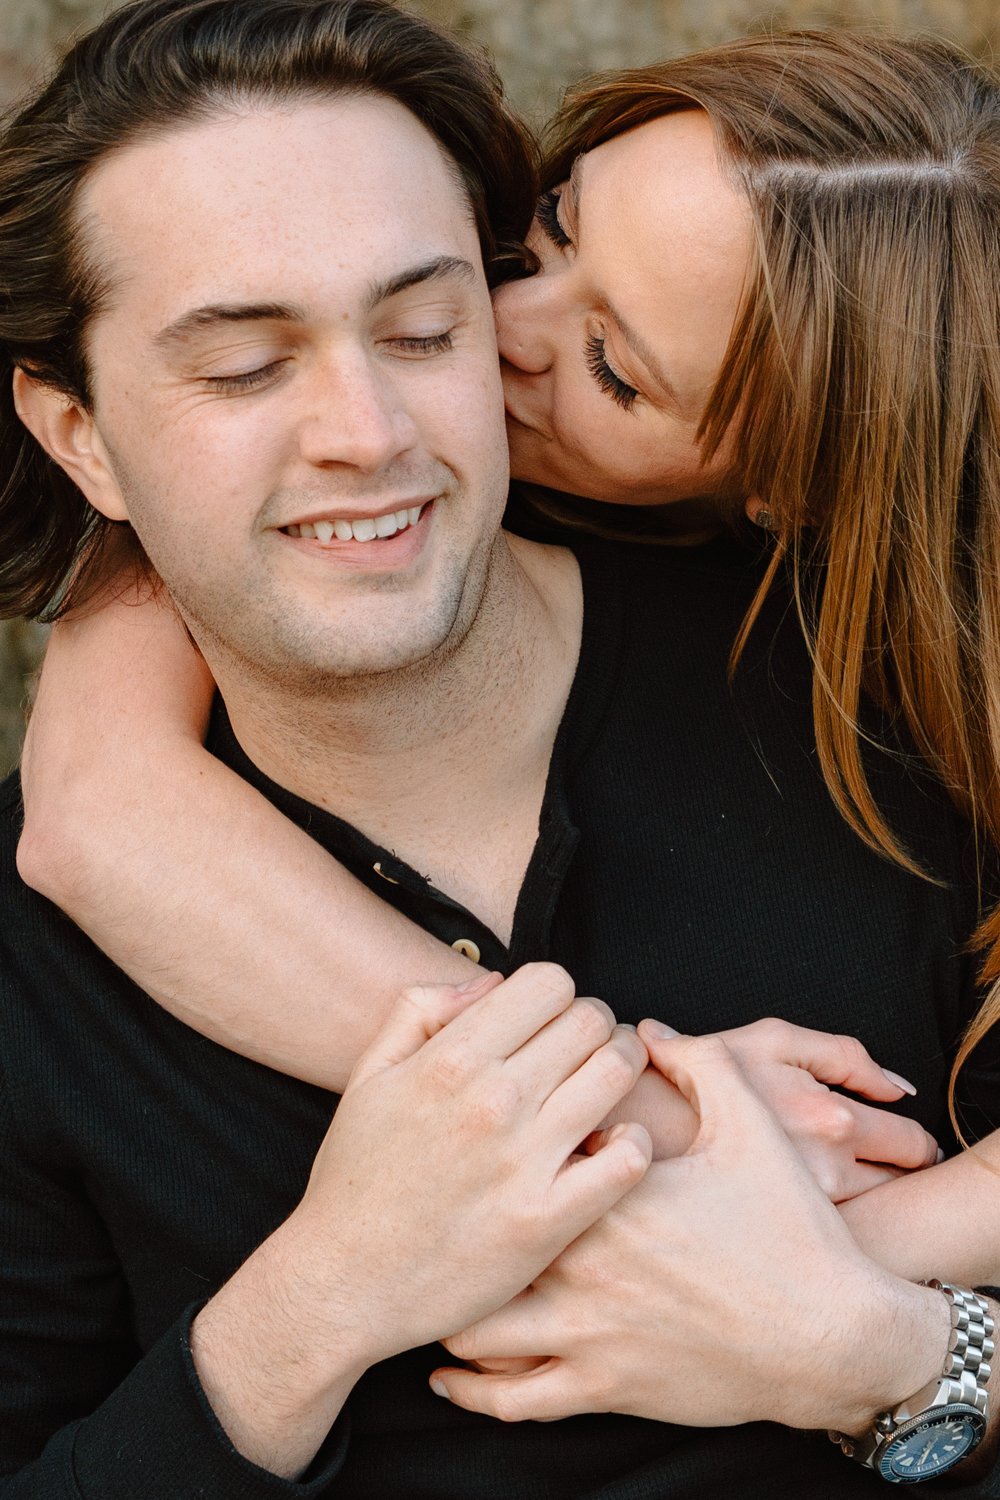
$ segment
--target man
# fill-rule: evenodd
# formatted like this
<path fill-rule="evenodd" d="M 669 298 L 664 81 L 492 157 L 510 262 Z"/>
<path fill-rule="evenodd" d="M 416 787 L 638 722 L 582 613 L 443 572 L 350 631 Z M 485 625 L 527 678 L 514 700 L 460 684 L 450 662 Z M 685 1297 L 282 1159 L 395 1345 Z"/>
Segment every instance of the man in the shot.
<path fill-rule="evenodd" d="M 944 1298 L 884 1274 L 861 1254 L 724 1053 L 643 1036 L 702 1116 L 701 1149 L 608 1213 L 647 1172 L 649 1139 L 629 1125 L 577 1160 L 576 1147 L 626 1094 L 647 1060 L 638 1039 L 547 964 L 471 991 L 410 994 L 360 1063 L 328 1132 L 328 1098 L 210 1045 L 160 1012 L 13 876 L 16 799 L 8 795 L 4 882 L 13 913 L 4 953 L 5 1458 L 10 1496 L 484 1495 L 762 1493 L 800 1483 L 799 1439 L 783 1430 L 681 1435 L 662 1419 L 704 1426 L 761 1419 L 857 1430 L 940 1368 L 949 1324 Z M 474 170 L 505 130 L 495 98 L 436 34 L 375 2 L 151 0 L 110 19 L 24 119 L 39 131 L 36 158 L 15 132 L 0 181 L 0 223 L 25 244 L 22 325 L 6 324 L 15 399 L 47 506 L 132 526 L 209 661 L 227 707 L 213 731 L 216 750 L 337 851 L 377 871 L 432 931 L 464 927 L 483 948 L 545 956 L 576 835 L 560 802 L 572 757 L 596 730 L 593 671 L 613 680 L 615 641 L 583 637 L 580 574 L 573 556 L 503 535 L 503 418 L 480 247 L 489 195 Z M 441 1357 L 430 1343 L 471 1329 L 560 1262 L 560 1251 L 659 1220 L 664 1197 L 691 1238 L 664 1278 L 676 1304 L 653 1323 L 686 1370 L 681 1380 L 650 1351 L 648 1390 L 615 1391 L 611 1404 L 654 1420 L 598 1416 L 555 1428 L 502 1427 L 443 1405 L 427 1383 Z M 871 1478 L 813 1438 L 802 1449 L 812 1495 L 864 1493 Z M 601 626 L 614 588 L 581 551 L 588 608 Z M 741 1158 L 770 1160 L 767 1235 L 756 1224 L 757 1179 Z M 716 1302 L 739 1265 L 748 1285 L 708 1340 Z M 777 1281 L 790 1315 L 770 1322 L 759 1294 Z M 462 128 L 449 129 L 457 75 L 470 96 Z M 599 935 L 608 966 L 629 958 L 609 926 Z M 573 866 L 579 901 L 594 890 L 586 859 Z M 11 568 L 44 571 L 29 559 L 25 525 Z M 649 1280 L 629 1300 L 637 1326 L 644 1321 Z M 70 481 L 60 491 L 40 452 Z"/>

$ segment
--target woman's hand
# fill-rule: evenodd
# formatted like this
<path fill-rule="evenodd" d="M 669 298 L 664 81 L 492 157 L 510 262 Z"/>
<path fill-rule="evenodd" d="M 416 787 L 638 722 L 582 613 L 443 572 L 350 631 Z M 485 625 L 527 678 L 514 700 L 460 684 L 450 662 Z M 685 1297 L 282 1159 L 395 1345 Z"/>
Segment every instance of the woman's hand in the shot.
<path fill-rule="evenodd" d="M 807 1029 L 776 1019 L 765 1019 L 718 1034 L 740 1064 L 744 1075 L 778 1120 L 826 1195 L 837 1204 L 897 1177 L 901 1172 L 922 1169 L 938 1160 L 937 1143 L 914 1121 L 830 1091 L 835 1087 L 881 1102 L 894 1102 L 913 1089 L 908 1083 L 878 1066 L 857 1039 Z M 626 1118 L 641 1121 L 651 1133 L 655 1159 L 666 1159 L 686 1152 L 695 1136 L 697 1120 L 686 1100 L 652 1067 L 646 1071 L 627 1101 L 606 1123 Z"/>
<path fill-rule="evenodd" d="M 841 1088 L 867 1099 L 890 1103 L 915 1092 L 911 1084 L 879 1066 L 856 1038 L 806 1029 L 772 1017 L 719 1034 L 740 1064 L 745 1077 L 774 1114 L 824 1192 L 835 1203 L 842 1202 L 907 1172 L 927 1168 L 941 1158 L 936 1141 L 916 1121 L 831 1092 L 831 1088 Z"/>

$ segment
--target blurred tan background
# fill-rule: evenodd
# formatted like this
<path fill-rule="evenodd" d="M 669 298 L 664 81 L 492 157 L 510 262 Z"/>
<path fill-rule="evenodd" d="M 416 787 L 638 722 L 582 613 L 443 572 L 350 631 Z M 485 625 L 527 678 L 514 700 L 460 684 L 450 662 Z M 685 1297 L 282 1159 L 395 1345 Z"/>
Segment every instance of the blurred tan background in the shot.
<path fill-rule="evenodd" d="M 1000 0 L 788 0 L 770 5 L 748 0 L 410 0 L 410 8 L 452 27 L 490 50 L 518 107 L 539 123 L 555 104 L 565 84 L 590 71 L 634 64 L 685 51 L 750 30 L 791 25 L 874 24 L 893 30 L 929 29 L 946 34 L 981 55 L 1000 56 Z M 42 72 L 73 33 L 91 25 L 115 5 L 107 0 L 0 0 L 0 105 L 7 105 Z M 40 656 L 44 633 L 40 627 L 10 621 L 0 624 L 0 775 L 16 762 L 23 726 L 23 709 L 30 675 Z"/>

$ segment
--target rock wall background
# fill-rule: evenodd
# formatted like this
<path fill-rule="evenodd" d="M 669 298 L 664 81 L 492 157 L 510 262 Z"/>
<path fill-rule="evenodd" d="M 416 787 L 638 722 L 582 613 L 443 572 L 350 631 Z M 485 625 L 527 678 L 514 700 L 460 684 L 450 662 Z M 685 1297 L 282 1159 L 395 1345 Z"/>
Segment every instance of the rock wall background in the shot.
<path fill-rule="evenodd" d="M 567 0 L 403 0 L 410 9 L 433 18 L 489 48 L 517 104 L 536 119 L 543 118 L 567 83 L 586 72 L 636 63 L 685 51 L 753 29 L 791 25 L 874 24 L 897 30 L 924 28 L 945 32 L 979 53 L 1000 43 L 1000 10 L 994 0 L 772 0 Z M 88 27 L 116 5 L 113 0 L 0 0 L 0 101 L 17 93 L 75 31 Z"/>
<path fill-rule="evenodd" d="M 948 35 L 976 52 L 1000 56 L 1000 9 L 993 0 L 794 0 L 592 0 L 409 0 L 409 8 L 444 23 L 490 50 L 518 106 L 538 123 L 552 109 L 565 85 L 586 72 L 636 64 L 660 56 L 675 54 L 754 29 L 791 25 L 874 24 L 893 30 L 928 29 Z M 91 25 L 115 5 L 104 0 L 0 0 L 0 106 L 10 102 L 46 68 L 52 57 L 74 33 Z M 23 725 L 23 705 L 31 672 L 39 658 L 44 632 L 21 622 L 0 623 L 0 775 L 16 761 Z"/>

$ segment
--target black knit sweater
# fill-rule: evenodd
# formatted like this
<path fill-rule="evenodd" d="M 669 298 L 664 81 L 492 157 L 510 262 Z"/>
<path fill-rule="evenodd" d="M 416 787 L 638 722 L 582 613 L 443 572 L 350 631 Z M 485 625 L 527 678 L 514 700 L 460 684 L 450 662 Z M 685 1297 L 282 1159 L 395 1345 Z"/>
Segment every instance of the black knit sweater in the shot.
<path fill-rule="evenodd" d="M 201 1393 L 186 1341 L 192 1313 L 296 1205 L 335 1102 L 329 1095 L 228 1053 L 163 1013 L 47 902 L 24 889 L 13 867 L 21 806 L 14 778 L 0 792 L 0 1263 L 0 1500 L 261 1500 L 274 1496 L 555 1500 L 559 1496 L 612 1500 L 768 1500 L 879 1495 L 882 1482 L 848 1462 L 823 1438 L 769 1426 L 692 1430 L 612 1415 L 509 1427 L 450 1407 L 426 1387 L 441 1351 L 417 1350 L 368 1372 L 304 1480 L 288 1483 L 253 1467 L 232 1450 Z M 950 1054 L 978 998 L 964 944 L 975 921 L 977 893 L 965 829 L 909 756 L 876 756 L 871 769 L 882 806 L 907 846 L 944 884 L 918 880 L 870 853 L 838 817 L 819 776 L 810 724 L 808 662 L 785 598 L 775 595 L 731 690 L 725 674 L 734 630 L 759 577 L 759 561 L 722 542 L 692 552 L 582 544 L 586 617 L 580 667 L 557 744 L 535 853 L 524 883 L 509 951 L 474 917 L 354 830 L 269 783 L 245 758 L 220 712 L 213 748 L 382 895 L 447 941 L 473 940 L 487 965 L 506 970 L 529 958 L 550 957 L 568 966 L 582 990 L 604 996 L 624 1021 L 658 1013 L 685 1032 L 717 1029 L 769 1014 L 860 1035 L 879 1061 L 913 1079 L 920 1093 L 902 1106 L 947 1143 L 945 1092 Z M 980 1109 L 1000 1119 L 998 1079 L 985 1058 L 968 1086 Z M 971 1488 L 943 1487 L 970 1500 L 1000 1496 L 1000 1476 Z"/>

